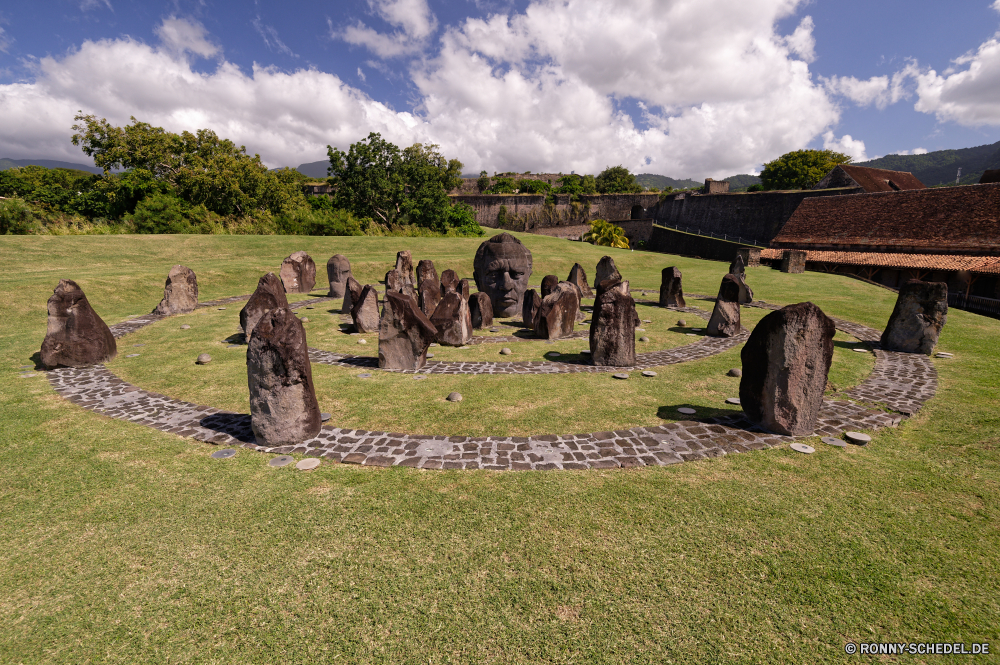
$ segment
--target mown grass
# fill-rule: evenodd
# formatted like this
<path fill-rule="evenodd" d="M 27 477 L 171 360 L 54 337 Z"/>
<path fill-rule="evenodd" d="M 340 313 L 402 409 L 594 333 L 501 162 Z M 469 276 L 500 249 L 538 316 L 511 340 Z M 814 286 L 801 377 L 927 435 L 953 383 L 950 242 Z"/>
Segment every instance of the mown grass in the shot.
<path fill-rule="evenodd" d="M 327 465 L 309 473 L 267 467 L 265 456 L 243 451 L 227 462 L 208 458 L 212 447 L 86 412 L 54 395 L 43 376 L 18 378 L 45 336 L 45 301 L 60 276 L 76 279 L 109 324 L 154 308 L 170 265 L 181 262 L 198 272 L 203 300 L 248 292 L 290 252 L 304 248 L 320 261 L 337 251 L 350 257 L 362 282 L 380 280 L 399 248 L 470 276 L 475 239 L 115 237 L 0 237 L 0 274 L 6 314 L 0 322 L 0 662 L 716 663 L 842 663 L 846 640 L 998 642 L 1000 450 L 999 322 L 952 310 L 939 347 L 956 358 L 939 362 L 939 394 L 900 429 L 880 431 L 868 448 L 835 449 L 816 442 L 817 453 L 808 457 L 783 448 L 664 468 L 558 473 L 429 472 Z M 830 314 L 881 328 L 892 308 L 893 293 L 842 277 L 753 269 L 749 277 L 757 295 L 775 304 L 812 300 Z M 512 431 L 556 431 L 565 417 L 627 421 L 648 416 L 647 388 L 655 408 L 672 406 L 683 365 L 659 370 L 663 383 L 572 377 L 578 399 L 596 393 L 610 406 L 604 414 L 575 413 L 562 404 L 541 423 L 521 404 L 509 405 Z M 356 379 L 330 371 L 329 393 L 344 392 L 350 417 L 408 424 L 407 431 L 450 423 L 432 398 L 422 413 L 372 405 L 396 400 L 402 390 Z M 656 289 L 661 267 L 679 265 L 688 292 L 715 293 L 724 264 L 610 249 L 633 288 Z M 566 275 L 575 260 L 591 270 L 604 251 L 578 243 L 522 235 L 535 254 L 535 273 Z M 152 361 L 156 348 L 176 344 L 175 355 L 190 362 L 195 348 L 167 334 L 178 317 L 124 339 L 120 352 Z M 228 372 L 229 352 L 214 330 L 204 330 L 216 361 L 204 367 L 180 363 L 187 382 L 207 396 Z M 728 396 L 734 388 L 721 373 L 738 362 L 737 349 L 700 362 L 705 395 Z M 460 410 L 498 393 L 471 377 Z M 434 398 L 448 387 L 432 378 L 415 383 Z M 860 380 L 845 358 L 834 384 Z M 227 327 L 223 312 L 195 315 Z M 163 332 L 163 343 L 128 346 Z M 534 391 L 530 377 L 511 392 Z M 224 384 L 212 398 L 233 399 Z M 478 414 L 462 412 L 466 429 Z"/>

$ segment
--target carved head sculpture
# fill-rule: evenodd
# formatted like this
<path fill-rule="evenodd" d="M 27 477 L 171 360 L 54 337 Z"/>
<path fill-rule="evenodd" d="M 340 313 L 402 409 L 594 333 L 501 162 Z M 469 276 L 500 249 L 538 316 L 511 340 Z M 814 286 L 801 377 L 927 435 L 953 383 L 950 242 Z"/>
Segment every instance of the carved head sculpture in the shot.
<path fill-rule="evenodd" d="M 351 276 L 351 268 L 349 260 L 344 256 L 340 254 L 335 254 L 328 260 L 327 269 L 329 284 L 329 297 L 343 298 L 348 278 Z"/>
<path fill-rule="evenodd" d="M 532 256 L 530 251 L 515 237 L 507 233 L 501 233 L 482 243 L 476 253 L 474 261 L 474 277 L 478 289 L 488 295 L 493 305 L 493 313 L 495 317 L 504 318 L 515 316 L 521 312 L 523 298 L 532 269 Z"/>

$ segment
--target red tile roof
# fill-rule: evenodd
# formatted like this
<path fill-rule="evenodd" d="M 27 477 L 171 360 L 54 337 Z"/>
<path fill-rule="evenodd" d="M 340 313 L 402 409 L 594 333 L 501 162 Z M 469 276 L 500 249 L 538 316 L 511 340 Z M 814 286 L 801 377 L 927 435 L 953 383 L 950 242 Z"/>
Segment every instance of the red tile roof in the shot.
<path fill-rule="evenodd" d="M 1000 184 L 986 184 L 921 190 L 808 198 L 801 203 L 772 242 L 770 247 L 842 251 L 990 255 L 1000 255 Z"/>
<path fill-rule="evenodd" d="M 881 252 L 855 252 L 806 250 L 806 262 L 812 262 L 892 268 L 897 269 L 918 269 L 954 271 L 963 270 L 975 273 L 1000 275 L 1000 257 L 986 256 L 885 253 Z M 783 249 L 769 248 L 761 251 L 761 259 L 780 260 Z"/>
<path fill-rule="evenodd" d="M 868 193 L 879 192 L 925 189 L 925 185 L 909 172 L 896 171 L 890 170 L 844 164 L 837 167 L 841 169 L 852 179 Z"/>
<path fill-rule="evenodd" d="M 979 182 L 981 184 L 1000 183 L 1000 169 L 995 169 L 993 170 L 985 170 L 984 173 Z"/>

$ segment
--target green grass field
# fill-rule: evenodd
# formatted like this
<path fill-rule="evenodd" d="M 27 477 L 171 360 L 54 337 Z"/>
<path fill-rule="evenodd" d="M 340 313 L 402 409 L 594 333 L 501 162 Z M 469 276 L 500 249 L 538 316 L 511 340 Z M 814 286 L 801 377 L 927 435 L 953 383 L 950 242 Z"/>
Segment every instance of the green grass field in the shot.
<path fill-rule="evenodd" d="M 230 461 L 211 460 L 208 445 L 86 412 L 54 395 L 43 373 L 20 379 L 45 335 L 45 302 L 59 278 L 76 279 L 108 324 L 153 310 L 171 264 L 183 263 L 197 272 L 203 300 L 252 292 L 258 278 L 295 250 L 306 249 L 321 266 L 332 253 L 346 254 L 361 283 L 380 281 L 401 248 L 470 277 L 477 239 L 329 238 L 196 236 L 0 237 L 0 283 L 5 304 L 0 333 L 0 663 L 194 662 L 311 663 L 840 663 L 846 642 L 989 642 L 1000 653 L 1000 532 L 1000 386 L 1000 322 L 953 309 L 939 343 L 954 359 L 936 360 L 939 394 L 899 429 L 879 431 L 867 448 L 822 446 L 810 457 L 782 448 L 661 468 L 576 472 L 439 472 L 326 464 L 309 473 L 268 467 L 262 454 L 242 450 Z M 430 376 L 425 382 L 382 372 L 361 383 L 347 368 L 314 366 L 322 407 L 347 427 L 460 434 L 574 432 L 664 422 L 664 407 L 683 402 L 721 410 L 738 385 L 724 370 L 739 365 L 738 348 L 702 361 L 661 368 L 654 380 L 615 382 L 604 374 L 521 377 Z M 241 303 L 224 310 L 167 319 L 123 339 L 112 369 L 135 384 L 173 396 L 247 412 L 243 349 L 226 349 Z M 564 278 L 577 260 L 591 273 L 601 255 L 610 253 L 634 289 L 657 290 L 662 267 L 680 266 L 687 292 L 714 294 L 725 264 L 520 235 L 534 253 L 533 285 L 549 272 Z M 830 315 L 882 328 L 891 310 L 895 294 L 848 278 L 812 273 L 791 276 L 760 267 L 747 276 L 758 297 L 779 305 L 811 299 Z M 311 345 L 374 356 L 377 337 L 361 348 L 327 309 L 317 308 L 306 325 Z M 840 334 L 830 383 L 839 390 L 864 380 L 873 358 L 848 351 L 853 339 Z M 640 306 L 654 348 L 688 343 L 672 314 Z M 517 342 L 511 360 L 539 359 L 553 349 L 569 353 L 586 347 L 585 339 L 555 344 Z M 494 343 L 462 350 L 435 348 L 435 359 L 501 359 Z M 897 662 L 967 662 L 969 658 L 903 656 Z M 441 401 L 450 389 L 466 396 L 458 406 Z M 216 359 L 204 368 L 192 362 L 205 349 Z M 765 312 L 745 308 L 745 325 L 754 324 Z"/>

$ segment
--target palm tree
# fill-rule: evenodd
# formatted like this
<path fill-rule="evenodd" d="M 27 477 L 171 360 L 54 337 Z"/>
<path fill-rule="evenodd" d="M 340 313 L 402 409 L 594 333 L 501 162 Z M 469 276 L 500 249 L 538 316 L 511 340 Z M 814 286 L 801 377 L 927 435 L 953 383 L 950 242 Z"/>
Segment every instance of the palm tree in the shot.
<path fill-rule="evenodd" d="M 598 219 L 590 222 L 590 230 L 582 236 L 581 240 L 600 246 L 606 246 L 616 248 L 629 248 L 629 242 L 622 228 L 616 225 L 603 220 Z"/>

